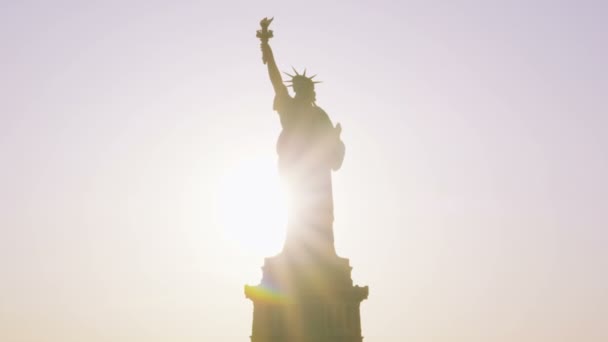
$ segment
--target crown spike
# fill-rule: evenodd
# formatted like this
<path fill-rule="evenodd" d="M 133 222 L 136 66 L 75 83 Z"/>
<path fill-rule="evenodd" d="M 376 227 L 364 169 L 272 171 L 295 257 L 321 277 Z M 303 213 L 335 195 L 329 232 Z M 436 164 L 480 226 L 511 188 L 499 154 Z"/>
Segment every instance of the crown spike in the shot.
<path fill-rule="evenodd" d="M 300 75 L 294 67 L 292 66 L 293 71 L 294 71 L 296 76 L 300 76 Z"/>

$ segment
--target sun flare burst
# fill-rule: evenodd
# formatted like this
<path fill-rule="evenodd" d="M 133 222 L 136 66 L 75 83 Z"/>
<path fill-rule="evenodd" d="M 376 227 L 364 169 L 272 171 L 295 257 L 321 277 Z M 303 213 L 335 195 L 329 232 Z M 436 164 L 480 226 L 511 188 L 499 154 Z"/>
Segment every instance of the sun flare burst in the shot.
<path fill-rule="evenodd" d="M 275 161 L 269 158 L 253 158 L 238 162 L 230 169 L 225 172 L 219 184 L 218 203 L 220 226 L 225 237 L 232 243 L 237 243 L 239 248 L 243 248 L 257 254 L 266 255 L 278 252 L 282 247 L 285 235 L 286 219 L 286 208 L 283 189 L 278 174 Z"/>

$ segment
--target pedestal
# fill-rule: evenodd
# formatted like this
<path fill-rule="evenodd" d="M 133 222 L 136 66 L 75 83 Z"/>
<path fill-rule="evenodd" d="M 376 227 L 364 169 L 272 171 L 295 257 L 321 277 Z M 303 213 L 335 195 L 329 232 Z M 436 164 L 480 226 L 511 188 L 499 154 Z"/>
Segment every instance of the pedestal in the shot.
<path fill-rule="evenodd" d="M 245 296 L 253 301 L 254 308 L 251 341 L 258 342 L 361 342 L 360 302 L 368 297 L 368 287 L 353 286 L 349 261 L 332 253 L 310 253 L 285 251 L 278 255 L 265 259 L 261 284 L 254 286 L 245 286 Z"/>

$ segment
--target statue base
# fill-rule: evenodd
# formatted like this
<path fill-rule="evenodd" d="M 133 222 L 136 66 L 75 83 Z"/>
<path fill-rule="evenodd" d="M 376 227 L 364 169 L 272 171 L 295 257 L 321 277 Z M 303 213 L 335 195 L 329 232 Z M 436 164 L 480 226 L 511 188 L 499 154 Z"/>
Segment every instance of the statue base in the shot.
<path fill-rule="evenodd" d="M 360 302 L 368 297 L 368 287 L 353 286 L 351 275 L 351 267 L 348 259 L 339 257 L 334 253 L 307 253 L 302 250 L 286 249 L 278 255 L 265 259 L 261 284 L 254 286 L 245 286 L 245 296 L 253 301 L 254 307 L 251 342 L 361 342 Z"/>

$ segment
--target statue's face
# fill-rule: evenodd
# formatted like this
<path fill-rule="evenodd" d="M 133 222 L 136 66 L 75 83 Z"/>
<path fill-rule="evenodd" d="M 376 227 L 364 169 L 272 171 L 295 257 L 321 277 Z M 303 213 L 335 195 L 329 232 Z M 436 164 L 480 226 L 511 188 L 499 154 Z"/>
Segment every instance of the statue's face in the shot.
<path fill-rule="evenodd" d="M 309 89 L 296 91 L 296 98 L 304 102 L 311 103 L 315 102 L 316 100 L 316 93 L 313 88 Z"/>
<path fill-rule="evenodd" d="M 306 99 L 310 101 L 311 102 L 315 102 L 316 98 L 316 93 L 314 89 L 315 88 L 311 89 L 307 92 L 306 93 Z"/>
<path fill-rule="evenodd" d="M 296 94 L 296 98 L 301 101 L 311 103 L 315 102 L 316 98 L 316 94 L 314 88 L 314 84 L 311 79 L 300 75 L 298 75 L 292 78 L 292 86 Z"/>

